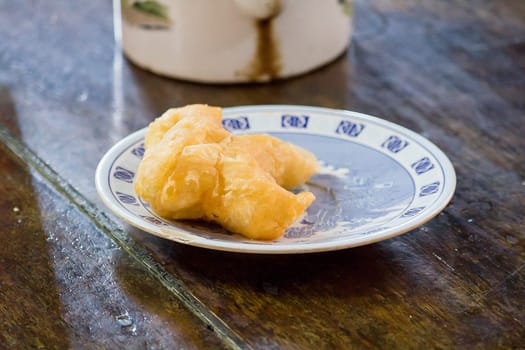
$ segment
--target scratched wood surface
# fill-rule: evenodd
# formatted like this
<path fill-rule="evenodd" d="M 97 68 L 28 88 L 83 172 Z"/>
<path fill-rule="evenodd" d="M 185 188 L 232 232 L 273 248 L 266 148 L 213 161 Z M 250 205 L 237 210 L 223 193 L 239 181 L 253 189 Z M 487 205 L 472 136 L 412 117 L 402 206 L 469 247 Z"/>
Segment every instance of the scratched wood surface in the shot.
<path fill-rule="evenodd" d="M 4 146 L 0 144 L 0 168 L 2 172 L 0 207 L 2 247 L 0 253 L 0 348 L 11 349 L 43 348 L 47 349 L 86 348 L 94 349 L 123 348 L 155 348 L 222 347 L 216 336 L 190 312 L 136 261 L 131 258 L 110 239 L 99 232 L 90 220 L 45 183 L 42 177 L 32 174 L 29 167 L 18 159 Z"/>
<path fill-rule="evenodd" d="M 525 3 L 521 0 L 375 0 L 355 2 L 355 34 L 347 53 L 330 65 L 299 78 L 262 85 L 222 86 L 200 85 L 163 78 L 132 66 L 113 44 L 111 4 L 105 1 L 32 1 L 10 2 L 0 0 L 0 89 L 1 193 L 0 304 L 2 312 L 1 342 L 15 347 L 136 348 L 365 348 L 522 348 L 525 340 L 525 80 Z M 153 237 L 122 223 L 108 212 L 97 197 L 93 182 L 94 170 L 101 156 L 114 142 L 147 124 L 168 107 L 190 103 L 207 103 L 221 106 L 280 103 L 345 108 L 378 116 L 410 128 L 435 142 L 452 160 L 458 176 L 457 191 L 450 205 L 436 219 L 402 236 L 368 246 L 336 252 L 293 256 L 262 256 L 225 253 L 189 247 Z M 128 315 L 134 324 L 125 327 Z M 18 154 L 18 161 L 6 147 Z"/>

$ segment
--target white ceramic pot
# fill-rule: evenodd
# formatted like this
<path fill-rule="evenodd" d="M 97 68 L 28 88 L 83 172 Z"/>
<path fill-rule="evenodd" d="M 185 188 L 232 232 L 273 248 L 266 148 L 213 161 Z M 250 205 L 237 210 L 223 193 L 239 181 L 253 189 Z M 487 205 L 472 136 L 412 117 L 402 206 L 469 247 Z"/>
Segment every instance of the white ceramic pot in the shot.
<path fill-rule="evenodd" d="M 121 0 L 122 46 L 127 57 L 137 65 L 160 74 L 181 79 L 211 83 L 227 83 L 265 81 L 293 76 L 309 71 L 327 63 L 344 52 L 350 40 L 352 25 L 351 0 Z"/>

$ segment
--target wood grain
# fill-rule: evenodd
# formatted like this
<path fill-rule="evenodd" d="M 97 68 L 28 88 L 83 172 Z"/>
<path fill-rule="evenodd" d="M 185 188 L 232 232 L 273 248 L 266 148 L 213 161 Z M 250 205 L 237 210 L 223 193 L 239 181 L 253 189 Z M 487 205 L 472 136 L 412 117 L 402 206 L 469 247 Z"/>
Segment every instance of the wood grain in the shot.
<path fill-rule="evenodd" d="M 225 346 L 268 349 L 427 348 L 522 348 L 525 337 L 525 86 L 525 3 L 520 0 L 387 0 L 355 1 L 355 32 L 347 53 L 326 66 L 302 77 L 265 84 L 203 85 L 168 79 L 145 72 L 126 61 L 112 39 L 111 5 L 107 2 L 82 0 L 74 3 L 55 1 L 0 2 L 0 126 L 58 175 L 38 180 L 38 167 L 29 173 L 27 160 L 18 162 L 3 149 L 0 166 L 4 178 L 0 184 L 2 229 L 0 304 L 3 324 L 0 339 L 5 344 L 63 348 L 116 348 L 123 345 L 139 348 L 156 347 L 214 348 Z M 373 245 L 336 252 L 293 256 L 261 256 L 215 252 L 168 242 L 132 228 L 107 213 L 94 190 L 93 175 L 98 160 L 114 142 L 147 124 L 167 108 L 192 103 L 205 103 L 222 106 L 261 104 L 300 104 L 349 109 L 385 118 L 422 134 L 440 147 L 453 162 L 458 176 L 457 191 L 450 205 L 432 221 L 404 235 Z M 179 295 L 190 295 L 235 333 L 240 341 L 231 343 L 209 331 L 197 306 Z M 119 249 L 100 228 L 96 213 L 105 215 L 127 234 Z M 122 304 L 139 324 L 136 335 L 116 324 L 115 315 L 124 312 Z M 148 255 L 126 255 L 138 246 Z M 84 199 L 94 210 L 87 216 L 82 206 Z M 68 185 L 82 197 L 67 197 Z M 12 212 L 20 202 L 21 212 Z"/>

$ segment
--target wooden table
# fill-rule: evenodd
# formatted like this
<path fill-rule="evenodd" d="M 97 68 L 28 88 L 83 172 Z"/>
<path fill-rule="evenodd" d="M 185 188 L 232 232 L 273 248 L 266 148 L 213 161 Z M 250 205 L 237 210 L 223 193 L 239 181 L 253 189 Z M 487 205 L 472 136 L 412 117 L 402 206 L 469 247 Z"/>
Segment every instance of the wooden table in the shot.
<path fill-rule="evenodd" d="M 113 42 L 112 8 L 109 1 L 0 0 L 0 307 L 0 348 L 151 349 L 194 349 L 245 348 L 264 349 L 433 348 L 524 348 L 525 338 L 525 3 L 521 0 L 356 0 L 355 5 L 355 33 L 347 54 L 326 67 L 299 78 L 262 85 L 222 86 L 201 85 L 159 77 L 131 65 Z M 450 205 L 432 221 L 406 234 L 375 244 L 341 251 L 291 256 L 249 255 L 212 251 L 163 240 L 130 227 L 109 213 L 94 192 L 94 170 L 101 156 L 119 139 L 144 126 L 168 107 L 200 102 L 222 106 L 257 104 L 300 104 L 349 109 L 375 115 L 417 131 L 439 146 L 451 158 L 458 176 L 457 191 Z"/>

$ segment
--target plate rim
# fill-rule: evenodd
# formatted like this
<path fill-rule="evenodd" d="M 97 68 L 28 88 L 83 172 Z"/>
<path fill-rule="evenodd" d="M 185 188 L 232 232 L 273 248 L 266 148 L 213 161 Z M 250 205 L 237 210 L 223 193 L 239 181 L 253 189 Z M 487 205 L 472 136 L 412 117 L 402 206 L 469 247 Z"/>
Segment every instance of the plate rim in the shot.
<path fill-rule="evenodd" d="M 312 243 L 301 243 L 285 245 L 277 245 L 264 241 L 260 244 L 206 239 L 176 227 L 171 227 L 171 231 L 176 232 L 178 237 L 169 238 L 150 228 L 141 221 L 134 220 L 135 216 L 127 212 L 113 196 L 108 196 L 109 188 L 105 181 L 114 161 L 126 148 L 140 140 L 146 133 L 148 126 L 135 131 L 124 137 L 110 147 L 99 161 L 95 173 L 95 186 L 98 194 L 104 204 L 111 212 L 127 223 L 147 233 L 176 242 L 209 249 L 239 253 L 272 254 L 298 254 L 340 250 L 376 243 L 404 234 L 430 221 L 443 211 L 450 202 L 455 192 L 457 181 L 456 173 L 452 163 L 445 153 L 435 144 L 422 135 L 399 124 L 374 116 L 350 110 L 301 105 L 275 104 L 268 104 L 264 105 L 246 105 L 223 108 L 223 118 L 244 112 L 270 112 L 295 111 L 331 114 L 334 117 L 340 116 L 355 117 L 393 129 L 408 136 L 423 146 L 434 156 L 441 167 L 446 180 L 440 195 L 429 207 L 425 208 L 423 215 L 417 215 L 398 226 L 392 227 L 374 234 L 347 241 L 332 241 Z"/>

